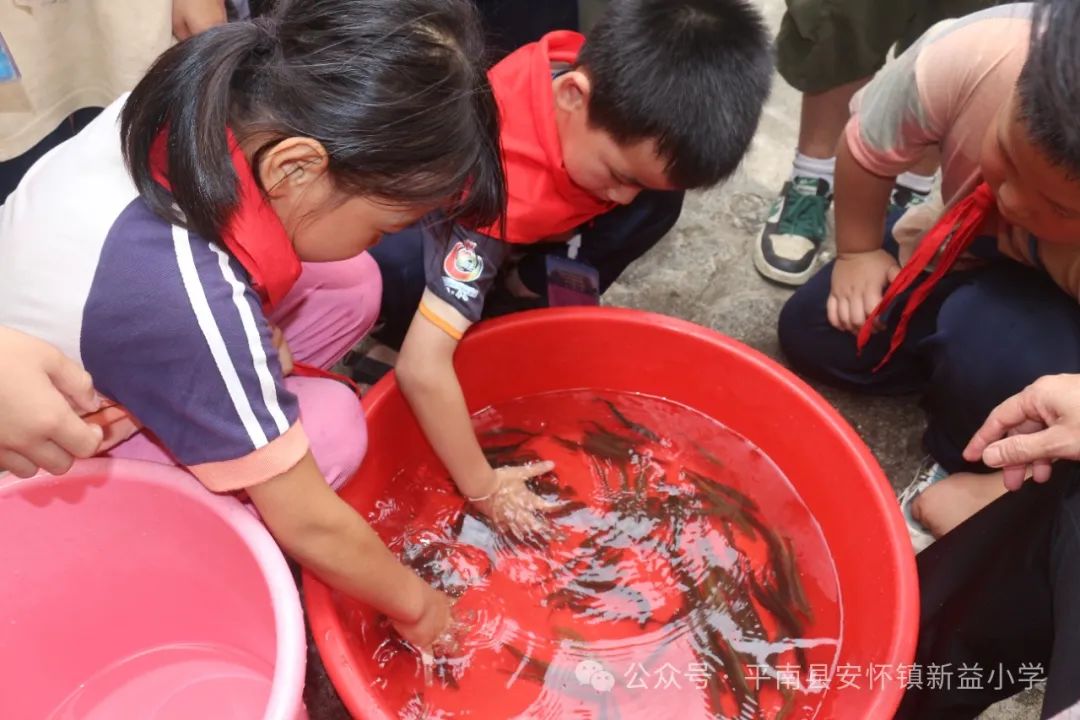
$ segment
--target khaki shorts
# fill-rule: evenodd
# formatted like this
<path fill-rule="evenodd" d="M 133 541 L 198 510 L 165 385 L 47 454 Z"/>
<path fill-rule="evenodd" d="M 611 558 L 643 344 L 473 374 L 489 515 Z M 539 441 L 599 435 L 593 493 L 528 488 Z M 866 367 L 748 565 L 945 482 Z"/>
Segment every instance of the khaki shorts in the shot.
<path fill-rule="evenodd" d="M 790 85 L 805 93 L 817 94 L 850 82 L 870 77 L 883 66 L 891 48 L 896 45 L 898 53 L 906 49 L 933 25 L 946 18 L 959 17 L 999 4 L 1003 0 L 786 0 L 788 10 L 783 19 L 777 42 L 777 62 L 779 72 Z"/>

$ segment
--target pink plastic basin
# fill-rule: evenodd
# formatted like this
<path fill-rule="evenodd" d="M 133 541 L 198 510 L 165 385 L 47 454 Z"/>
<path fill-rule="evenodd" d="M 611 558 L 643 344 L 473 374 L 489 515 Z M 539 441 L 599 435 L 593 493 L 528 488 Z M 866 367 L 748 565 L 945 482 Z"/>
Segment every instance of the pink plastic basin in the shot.
<path fill-rule="evenodd" d="M 0 476 L 0 702 L 0 719 L 13 720 L 295 720 L 305 717 L 302 701 L 306 653 L 302 611 L 290 570 L 268 531 L 236 499 L 212 495 L 187 474 L 173 467 L 131 461 L 94 460 L 81 463 L 60 479 L 45 474 L 29 480 Z"/>
<path fill-rule="evenodd" d="M 481 325 L 463 340 L 454 359 L 470 409 L 477 410 L 522 396 L 581 387 L 646 393 L 685 404 L 724 423 L 757 445 L 782 469 L 818 521 L 836 566 L 844 623 L 836 673 L 817 716 L 821 720 L 886 720 L 894 715 L 904 687 L 895 680 L 899 667 L 913 661 L 918 620 L 917 580 L 913 552 L 892 490 L 869 450 L 854 431 L 822 397 L 780 365 L 736 341 L 686 321 L 637 311 L 608 308 L 570 308 L 517 314 Z M 377 384 L 364 400 L 369 428 L 369 452 L 355 479 L 341 491 L 342 497 L 363 512 L 370 512 L 378 498 L 395 493 L 393 481 L 406 456 L 434 457 L 392 376 Z M 373 684 L 372 658 L 364 653 L 337 595 L 311 575 L 304 576 L 311 629 L 332 681 L 354 716 L 366 720 L 389 720 L 396 716 Z"/>

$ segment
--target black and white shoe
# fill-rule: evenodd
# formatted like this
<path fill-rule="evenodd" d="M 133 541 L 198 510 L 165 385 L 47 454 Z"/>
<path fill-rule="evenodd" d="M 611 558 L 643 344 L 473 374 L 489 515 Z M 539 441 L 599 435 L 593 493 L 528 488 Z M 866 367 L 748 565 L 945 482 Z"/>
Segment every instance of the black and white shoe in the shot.
<path fill-rule="evenodd" d="M 758 239 L 754 257 L 754 265 L 758 272 L 766 278 L 786 285 L 797 286 L 804 284 L 816 271 L 820 253 L 827 235 L 827 216 L 833 197 L 830 184 L 822 178 L 796 176 L 785 184 Z"/>

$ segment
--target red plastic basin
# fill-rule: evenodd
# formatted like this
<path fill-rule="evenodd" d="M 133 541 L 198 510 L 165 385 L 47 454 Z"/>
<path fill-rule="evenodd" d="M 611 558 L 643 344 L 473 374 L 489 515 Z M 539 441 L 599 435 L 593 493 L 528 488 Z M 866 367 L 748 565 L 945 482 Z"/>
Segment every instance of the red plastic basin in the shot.
<path fill-rule="evenodd" d="M 854 688 L 835 682 L 825 695 L 818 717 L 826 720 L 891 719 L 902 695 L 901 683 L 870 679 L 873 667 L 895 670 L 913 660 L 918 618 L 917 580 L 913 554 L 891 487 L 867 447 L 838 413 L 818 394 L 783 367 L 751 349 L 716 332 L 677 319 L 631 310 L 608 308 L 569 308 L 519 314 L 481 325 L 461 343 L 455 362 L 471 410 L 531 394 L 578 388 L 592 388 L 653 394 L 690 406 L 729 426 L 763 450 L 785 473 L 819 523 L 835 562 L 841 594 L 843 633 L 837 664 L 861 674 Z M 391 376 L 378 384 L 365 399 L 370 439 L 369 454 L 354 481 L 341 491 L 344 498 L 364 513 L 402 463 L 402 456 L 432 453 Z M 316 642 L 332 681 L 353 716 L 367 720 L 381 720 L 395 717 L 372 686 L 366 657 L 359 653 L 351 631 L 337 612 L 332 592 L 315 578 L 305 574 L 306 605 Z"/>

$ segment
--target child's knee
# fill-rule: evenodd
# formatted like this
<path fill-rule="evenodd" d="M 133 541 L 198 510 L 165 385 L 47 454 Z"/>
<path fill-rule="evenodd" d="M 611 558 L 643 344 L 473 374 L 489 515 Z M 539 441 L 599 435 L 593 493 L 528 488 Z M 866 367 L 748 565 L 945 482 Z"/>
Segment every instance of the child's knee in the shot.
<path fill-rule="evenodd" d="M 827 298 L 819 297 L 818 293 L 811 292 L 811 286 L 805 286 L 794 293 L 784 304 L 779 315 L 777 328 L 778 338 L 782 351 L 792 365 L 796 367 L 819 364 L 816 350 L 822 344 L 817 340 L 821 332 Z"/>
<path fill-rule="evenodd" d="M 344 384 L 324 378 L 289 378 L 287 384 L 300 400 L 301 421 L 309 441 L 312 454 L 328 483 L 336 489 L 345 484 L 358 470 L 366 452 L 367 446 L 366 424 L 361 404 L 355 393 Z"/>

